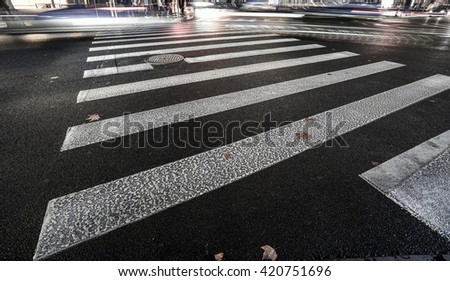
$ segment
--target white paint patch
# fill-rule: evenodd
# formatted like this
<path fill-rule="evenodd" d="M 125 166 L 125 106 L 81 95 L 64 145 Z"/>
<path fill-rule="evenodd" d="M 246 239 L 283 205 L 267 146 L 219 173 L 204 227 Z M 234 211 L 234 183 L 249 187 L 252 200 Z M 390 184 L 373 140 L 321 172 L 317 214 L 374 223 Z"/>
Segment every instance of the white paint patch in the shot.
<path fill-rule="evenodd" d="M 156 26 L 152 28 L 138 29 L 123 29 L 112 31 L 105 31 L 97 32 L 96 36 L 98 37 L 109 36 L 113 36 L 128 35 L 128 34 L 132 35 L 144 33 L 167 33 L 168 31 L 168 27 L 167 26 L 159 25 L 161 26 Z M 182 30 L 182 31 L 186 30 L 190 30 L 192 28 L 186 27 L 180 27 L 180 28 L 176 30 Z M 169 28 L 170 32 L 171 31 L 174 30 Z"/>
<path fill-rule="evenodd" d="M 147 47 L 161 46 L 191 43 L 209 42 L 218 41 L 234 40 L 245 39 L 257 38 L 264 37 L 267 35 L 259 34 L 257 35 L 241 35 L 237 36 L 215 37 L 209 38 L 193 39 L 183 40 L 169 41 L 159 42 L 143 43 L 127 44 L 110 46 L 100 47 L 95 47 L 89 48 L 89 52 L 102 51 L 106 51 L 122 49 L 138 48 Z M 277 36 L 276 34 L 272 36 Z"/>
<path fill-rule="evenodd" d="M 94 39 L 95 41 L 112 40 L 118 39 L 135 38 L 144 37 L 161 36 L 179 34 L 187 34 L 185 33 L 190 31 L 180 30 L 176 31 L 178 32 L 170 32 L 164 31 L 150 32 L 128 33 L 121 33 L 98 36 L 97 35 Z"/>
<path fill-rule="evenodd" d="M 153 68 L 151 64 L 146 63 L 142 63 L 142 64 L 129 65 L 125 66 L 113 67 L 101 68 L 97 69 L 85 70 L 84 73 L 83 78 L 97 77 L 102 76 L 118 74 L 124 73 L 135 72 L 139 71 L 152 70 Z"/>
<path fill-rule="evenodd" d="M 229 43 L 213 44 L 198 46 L 170 48 L 157 50 L 134 52 L 132 52 L 117 54 L 96 56 L 88 57 L 86 62 L 91 62 L 111 60 L 126 58 L 144 56 L 160 54 L 174 53 L 195 51 L 210 50 L 214 49 L 249 46 L 280 43 L 297 42 L 301 40 L 293 38 L 284 38 L 282 39 L 273 39 L 263 40 L 249 41 Z M 266 34 L 267 37 L 276 35 L 270 35 Z"/>
<path fill-rule="evenodd" d="M 315 44 L 307 44 L 309 45 L 304 45 L 287 47 L 283 47 L 277 48 L 256 50 L 227 53 L 213 55 L 209 55 L 200 57 L 189 57 L 184 60 L 189 63 L 196 63 L 213 61 L 231 59 L 236 58 L 240 58 L 254 56 L 266 55 L 273 54 L 289 52 L 314 49 L 326 47 L 321 45 Z"/>
<path fill-rule="evenodd" d="M 310 119 L 326 128 L 329 114 L 333 117 L 333 125 L 341 124 L 340 130 L 330 134 L 326 129 L 317 131 L 310 141 L 317 145 L 368 124 L 392 113 L 446 90 L 450 89 L 450 76 L 436 75 L 404 86 L 400 87 L 324 112 L 312 116 L 308 119 L 297 121 L 285 126 L 214 149 L 155 168 L 51 200 L 48 205 L 34 257 L 38 260 L 131 223 L 138 221 L 174 206 L 225 186 L 299 154 L 312 148 L 311 144 L 300 140 L 296 136 L 303 131 Z"/>
<path fill-rule="evenodd" d="M 450 238 L 450 131 L 449 130 L 393 158 L 370 170 L 360 175 L 365 180 L 389 198 L 448 239 Z M 446 81 L 448 86 L 450 81 Z"/>
<path fill-rule="evenodd" d="M 83 102 L 132 94 L 158 89 L 176 86 L 211 80 L 240 75 L 284 68 L 327 61 L 352 57 L 359 55 L 354 53 L 345 52 L 339 52 L 299 58 L 261 63 L 213 70 L 173 76 L 123 84 L 87 90 L 78 92 L 77 103 Z"/>
<path fill-rule="evenodd" d="M 257 33 L 253 31 L 225 31 L 223 32 L 212 32 L 208 33 L 204 32 L 200 33 L 194 33 L 175 35 L 172 34 L 167 36 L 150 36 L 138 38 L 134 38 L 122 39 L 111 40 L 93 41 L 92 44 L 102 44 L 113 43 L 130 42 L 141 41 L 160 40 L 164 39 L 183 38 L 195 37 L 208 36 L 221 35 L 234 34 L 253 33 Z"/>

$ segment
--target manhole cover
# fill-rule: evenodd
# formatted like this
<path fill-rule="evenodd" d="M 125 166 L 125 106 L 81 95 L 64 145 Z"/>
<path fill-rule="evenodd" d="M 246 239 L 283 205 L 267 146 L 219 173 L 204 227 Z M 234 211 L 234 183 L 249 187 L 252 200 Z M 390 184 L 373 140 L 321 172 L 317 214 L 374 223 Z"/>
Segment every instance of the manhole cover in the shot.
<path fill-rule="evenodd" d="M 180 55 L 176 54 L 165 54 L 161 55 L 157 55 L 150 57 L 146 60 L 148 63 L 155 64 L 167 64 L 179 62 L 184 60 L 184 57 Z"/>

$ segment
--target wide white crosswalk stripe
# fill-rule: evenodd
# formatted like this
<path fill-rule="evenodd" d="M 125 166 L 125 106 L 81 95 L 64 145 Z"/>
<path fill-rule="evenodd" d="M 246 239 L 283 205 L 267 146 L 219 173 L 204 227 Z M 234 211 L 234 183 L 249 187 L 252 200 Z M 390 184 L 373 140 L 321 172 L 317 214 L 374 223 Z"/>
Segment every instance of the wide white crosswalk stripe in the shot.
<path fill-rule="evenodd" d="M 297 136 L 313 119 L 318 129 L 311 136 L 310 142 L 317 145 L 338 136 L 349 132 L 420 101 L 450 89 L 450 76 L 435 75 L 430 77 L 360 100 L 333 109 L 267 132 L 158 167 L 51 200 L 48 204 L 46 213 L 35 253 L 34 259 L 41 259 L 47 256 L 152 215 L 166 209 L 222 187 L 306 151 L 312 147 L 310 143 L 299 140 Z M 340 124 L 340 130 L 330 134 L 329 127 L 330 114 L 334 125 Z"/>
<path fill-rule="evenodd" d="M 259 45 L 281 43 L 298 42 L 300 39 L 290 38 L 281 38 L 279 39 L 270 39 L 264 40 L 248 41 L 228 43 L 213 44 L 197 46 L 192 46 L 171 48 L 155 50 L 134 52 L 122 53 L 118 54 L 104 55 L 88 57 L 86 62 L 92 62 L 112 60 L 126 58 L 145 56 L 160 54 L 183 52 L 197 51 L 227 48 L 249 46 L 255 46 Z M 276 36 L 278 35 L 266 35 L 267 37 Z"/>
<path fill-rule="evenodd" d="M 141 63 L 143 64 L 138 64 L 123 66 L 119 66 L 103 68 L 96 69 L 86 70 L 84 72 L 83 78 L 97 77 L 101 76 L 133 72 L 140 71 L 149 70 L 153 69 L 152 65 L 148 63 Z"/>
<path fill-rule="evenodd" d="M 105 40 L 116 39 L 136 38 L 141 37 L 162 36 L 166 35 L 187 34 L 194 32 L 203 32 L 207 33 L 214 32 L 227 31 L 231 29 L 221 29 L 223 28 L 211 30 L 210 28 L 199 28 L 197 29 L 179 29 L 172 31 L 163 31 L 159 30 L 153 31 L 149 31 L 137 33 L 131 33 L 119 34 L 107 36 L 97 36 L 93 39 L 99 41 Z"/>
<path fill-rule="evenodd" d="M 165 32 L 161 31 L 151 32 L 144 32 L 132 34 L 111 35 L 109 36 L 96 36 L 93 41 L 98 41 L 100 42 L 104 40 L 104 41 L 111 40 L 118 40 L 122 39 L 143 37 L 162 36 L 167 35 L 182 34 L 186 34 L 186 31 L 180 30 L 182 31 L 174 32 Z"/>
<path fill-rule="evenodd" d="M 345 52 L 339 52 L 299 58 L 275 61 L 234 67 L 225 68 L 187 74 L 178 75 L 167 77 L 147 80 L 93 89 L 80 91 L 77 98 L 77 102 L 83 102 L 126 95 L 147 91 L 169 87 L 193 83 L 240 75 L 259 72 L 309 64 L 352 57 L 359 55 L 354 53 Z"/>
<path fill-rule="evenodd" d="M 241 39 L 247 39 L 265 37 L 268 35 L 260 34 L 255 35 L 239 35 L 235 36 L 215 37 L 209 38 L 193 39 L 181 40 L 171 41 L 157 42 L 143 43 L 127 44 L 110 46 L 100 47 L 93 47 L 89 48 L 90 52 L 115 50 L 122 49 L 138 48 L 147 47 L 162 46 L 179 44 L 192 43 L 208 42 L 217 41 L 236 40 Z M 275 33 L 274 36 L 278 36 Z"/>
<path fill-rule="evenodd" d="M 206 32 L 198 33 L 191 33 L 187 34 L 173 35 L 173 32 L 171 35 L 163 36 L 150 36 L 138 38 L 134 38 L 122 39 L 111 40 L 93 41 L 92 44 L 105 44 L 114 43 L 129 42 L 142 41 L 159 40 L 163 39 L 184 38 L 192 37 L 213 36 L 217 35 L 238 34 L 252 33 L 256 33 L 258 32 L 250 31 L 224 31 L 222 32 L 218 32 L 204 33 Z"/>
<path fill-rule="evenodd" d="M 297 51 L 315 49 L 320 48 L 324 48 L 324 46 L 317 44 L 308 44 L 306 45 L 284 47 L 268 49 L 255 50 L 245 51 L 230 53 L 225 53 L 213 55 L 209 55 L 200 57 L 188 57 L 184 60 L 189 63 L 196 63 L 213 61 L 230 59 L 264 55 L 281 53 Z"/>
<path fill-rule="evenodd" d="M 174 29 L 174 26 L 163 25 L 159 25 L 157 26 L 153 26 L 148 28 L 140 29 L 124 29 L 109 31 L 100 31 L 96 33 L 96 36 L 104 36 L 125 35 L 131 35 L 145 33 L 160 32 L 169 32 L 177 30 L 188 31 L 193 29 L 192 27 L 186 26 L 176 26 L 176 29 Z"/>
<path fill-rule="evenodd" d="M 383 61 L 381 62 L 345 69 L 328 73 L 302 78 L 236 92 L 173 105 L 155 109 L 126 115 L 126 121 L 124 116 L 101 120 L 93 123 L 89 123 L 71 127 L 68 130 L 61 151 L 69 150 L 87 145 L 120 137 L 170 124 L 174 122 L 174 117 L 177 116 L 177 120 L 181 122 L 194 117 L 200 117 L 234 109 L 310 90 L 374 74 L 404 66 L 397 63 Z M 130 122 L 142 125 L 139 127 L 125 128 L 125 122 Z M 105 129 L 109 132 L 107 135 Z"/>
<path fill-rule="evenodd" d="M 95 37 L 98 38 L 108 37 L 113 36 L 131 36 L 143 34 L 162 33 L 170 33 L 170 30 L 167 30 L 159 28 L 153 28 L 155 29 L 141 30 L 126 31 L 108 32 L 100 32 L 96 33 Z M 189 29 L 190 28 L 180 28 L 181 31 L 185 31 Z"/>
<path fill-rule="evenodd" d="M 360 175 L 365 180 L 385 195 L 392 200 L 448 239 L 450 240 L 450 162 L 450 130 L 449 130 L 391 159 Z"/>

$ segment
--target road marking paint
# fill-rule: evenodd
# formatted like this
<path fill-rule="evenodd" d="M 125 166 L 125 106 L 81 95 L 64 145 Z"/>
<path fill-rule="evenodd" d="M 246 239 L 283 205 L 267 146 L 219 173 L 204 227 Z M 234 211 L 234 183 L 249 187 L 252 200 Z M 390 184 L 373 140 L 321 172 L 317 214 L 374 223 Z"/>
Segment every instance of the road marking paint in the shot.
<path fill-rule="evenodd" d="M 141 43 L 127 44 L 110 46 L 100 47 L 93 47 L 89 48 L 89 52 L 114 50 L 123 49 L 137 48 L 148 47 L 159 46 L 172 45 L 190 43 L 210 42 L 215 41 L 235 40 L 240 39 L 247 39 L 254 38 L 267 37 L 267 35 L 261 34 L 255 35 L 243 35 L 235 36 L 215 37 L 209 38 L 193 39 L 181 40 L 169 41 L 159 42 Z M 279 36 L 274 34 L 273 36 Z"/>
<path fill-rule="evenodd" d="M 146 33 L 169 33 L 172 31 L 177 31 L 181 30 L 183 31 L 187 30 L 192 30 L 192 28 L 191 27 L 179 26 L 175 30 L 171 28 L 167 28 L 167 26 L 165 26 L 159 25 L 161 26 L 156 26 L 151 28 L 141 29 L 132 29 L 134 30 L 125 29 L 113 31 L 105 31 L 97 32 L 96 35 L 98 37 L 114 36 L 129 35 L 135 35 Z"/>
<path fill-rule="evenodd" d="M 264 55 L 281 53 L 313 49 L 322 48 L 326 47 L 321 45 L 315 44 L 309 44 L 307 45 L 303 45 L 277 48 L 256 50 L 245 51 L 229 53 L 218 54 L 214 55 L 210 55 L 199 57 L 191 57 L 185 58 L 185 61 L 189 63 L 195 63 L 222 60 L 247 57 Z"/>
<path fill-rule="evenodd" d="M 275 61 L 218 69 L 193 73 L 160 78 L 122 84 L 80 91 L 77 98 L 78 103 L 83 102 L 107 98 L 132 94 L 147 91 L 169 87 L 188 84 L 205 81 L 240 75 L 284 68 L 327 61 L 352 57 L 359 55 L 354 53 L 345 52 L 339 52 L 299 58 Z"/>
<path fill-rule="evenodd" d="M 169 34 L 179 33 L 183 32 L 183 33 L 200 31 L 204 30 L 206 31 L 211 30 L 211 28 L 205 27 L 196 28 L 194 29 L 190 27 L 178 27 L 175 29 L 159 28 L 149 29 L 137 31 L 128 31 L 108 33 L 106 32 L 101 33 L 97 33 L 95 38 L 102 39 L 110 39 L 107 37 L 123 37 L 128 36 L 130 37 L 142 35 L 148 34 L 146 35 L 157 34 L 164 34 L 171 35 Z M 212 31 L 219 30 L 217 29 L 216 29 Z"/>
<path fill-rule="evenodd" d="M 135 72 L 139 71 L 152 70 L 153 68 L 151 64 L 147 63 L 143 63 L 141 64 L 137 64 L 124 66 L 114 67 L 101 68 L 97 69 L 85 70 L 84 73 L 83 78 L 97 77 L 101 76 L 118 74 L 123 73 Z"/>
<path fill-rule="evenodd" d="M 202 153 L 116 180 L 51 200 L 48 204 L 34 258 L 38 260 L 131 223 L 141 220 L 162 211 L 227 185 L 311 149 L 311 144 L 296 139 L 297 133 L 303 131 L 309 120 L 313 119 L 322 128 L 327 128 L 331 114 L 334 125 L 341 124 L 340 131 L 330 132 L 325 129 L 315 131 L 314 140 L 316 145 L 356 129 L 441 92 L 450 89 L 450 76 L 436 75 L 400 87 L 317 114 L 306 120 L 302 120 Z M 229 154 L 233 157 L 223 157 Z"/>
<path fill-rule="evenodd" d="M 160 31 L 148 32 L 150 31 L 135 33 L 124 33 L 116 34 L 98 36 L 98 34 L 93 40 L 97 41 L 122 39 L 133 38 L 145 37 L 160 36 L 178 34 L 187 34 L 185 33 L 190 31 L 188 30 L 179 30 L 175 32 Z"/>
<path fill-rule="evenodd" d="M 209 50 L 215 49 L 236 47 L 249 46 L 280 43 L 297 42 L 299 41 L 299 39 L 291 38 L 283 38 L 281 39 L 271 39 L 263 40 L 249 41 L 229 43 L 213 44 L 209 45 L 180 47 L 164 49 L 147 51 L 133 52 L 117 54 L 107 55 L 93 56 L 87 58 L 87 62 L 93 62 L 111 60 L 126 58 L 162 54 L 182 52 L 196 51 Z M 277 36 L 272 34 L 266 36 Z"/>
<path fill-rule="evenodd" d="M 113 139 L 147 130 L 156 128 L 173 123 L 174 115 L 181 122 L 189 119 L 201 117 L 258 103 L 330 85 L 394 69 L 404 65 L 385 61 L 375 63 L 297 79 L 274 84 L 207 98 L 154 109 L 113 118 L 105 119 L 96 122 L 70 127 L 67 132 L 61 151 L 68 150 L 92 144 Z M 125 128 L 125 123 L 130 124 L 141 124 L 140 127 Z M 111 134 L 106 134 L 104 130 L 115 131 Z M 114 128 L 110 128 L 113 123 Z"/>
<path fill-rule="evenodd" d="M 258 33 L 254 31 L 224 31 L 222 32 L 215 32 L 205 33 L 207 32 L 195 33 L 184 34 L 174 35 L 173 34 L 166 36 L 149 36 L 138 38 L 119 39 L 115 40 L 111 40 L 93 41 L 92 44 L 97 44 L 116 43 L 125 42 L 144 41 L 157 40 L 164 39 L 179 38 L 196 37 L 207 36 L 220 35 L 235 34 L 254 33 Z"/>
<path fill-rule="evenodd" d="M 366 181 L 386 196 L 439 233 L 450 240 L 450 209 L 449 205 L 450 199 L 450 130 L 449 130 L 391 159 L 383 163 L 360 175 Z"/>

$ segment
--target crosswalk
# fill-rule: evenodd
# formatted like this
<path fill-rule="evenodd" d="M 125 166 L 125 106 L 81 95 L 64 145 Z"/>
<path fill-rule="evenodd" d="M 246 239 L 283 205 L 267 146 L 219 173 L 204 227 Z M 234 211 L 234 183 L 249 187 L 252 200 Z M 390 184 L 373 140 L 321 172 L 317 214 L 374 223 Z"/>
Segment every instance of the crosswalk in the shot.
<path fill-rule="evenodd" d="M 136 72 L 148 72 L 150 79 L 132 81 L 96 88 L 80 89 L 76 99 L 77 104 L 95 102 L 101 106 L 103 101 L 143 95 L 151 96 L 158 91 L 184 85 L 199 85 L 203 83 L 252 74 L 256 75 L 323 64 L 327 62 L 340 61 L 341 68 L 312 75 L 300 71 L 295 79 L 254 87 L 250 81 L 246 89 L 213 95 L 203 98 L 99 120 L 91 123 L 77 124 L 69 127 L 61 147 L 62 153 L 106 141 L 192 119 L 250 107 L 257 104 L 357 80 L 368 79 L 382 80 L 384 76 L 409 66 L 400 63 L 384 60 L 360 63 L 353 60 L 365 55 L 346 51 L 329 50 L 326 45 L 305 43 L 298 39 L 265 32 L 232 32 L 225 30 L 215 30 L 211 32 L 185 29 L 170 33 L 160 27 L 141 30 L 129 30 L 97 33 L 89 52 L 83 78 L 115 77 Z M 364 126 L 421 101 L 450 90 L 450 76 L 436 74 L 313 115 L 272 130 L 261 133 L 185 158 L 158 167 L 121 178 L 54 199 L 49 202 L 34 258 L 41 259 L 58 252 L 202 195 L 225 186 L 304 152 L 318 145 Z M 202 64 L 208 69 L 216 62 L 228 61 L 231 66 L 151 78 L 159 66 L 144 62 L 117 66 L 120 59 L 145 57 L 158 54 L 175 54 L 185 55 L 185 60 L 179 63 L 186 66 Z M 116 66 L 92 68 L 93 63 L 101 64 L 106 61 L 116 61 Z M 333 116 L 333 125 L 339 125 L 339 131 L 328 130 L 329 116 Z M 312 133 L 303 131 L 312 121 L 317 129 Z M 289 58 L 276 59 L 275 54 L 290 54 Z M 104 129 L 111 124 L 115 124 L 107 135 Z M 240 64 L 243 58 L 250 59 L 251 63 Z M 142 125 L 126 128 L 130 122 Z M 315 52 L 304 55 L 304 51 Z"/>

